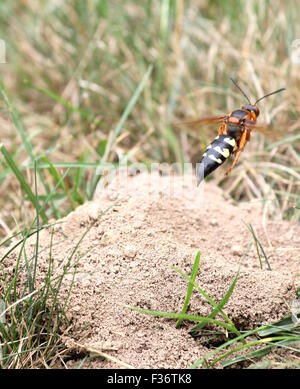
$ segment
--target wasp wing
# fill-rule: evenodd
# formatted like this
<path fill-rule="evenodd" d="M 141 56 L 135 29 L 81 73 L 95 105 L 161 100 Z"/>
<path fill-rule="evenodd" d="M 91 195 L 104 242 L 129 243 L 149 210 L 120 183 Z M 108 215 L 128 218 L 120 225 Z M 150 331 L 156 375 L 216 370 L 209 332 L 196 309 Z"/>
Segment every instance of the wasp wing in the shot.
<path fill-rule="evenodd" d="M 200 128 L 203 133 L 203 126 L 213 124 L 221 124 L 230 115 L 223 115 L 219 116 L 210 116 L 204 117 L 188 120 L 180 121 L 171 123 L 172 127 L 182 130 L 191 131 L 197 136 L 197 133 L 200 134 Z M 286 132 L 282 125 L 258 124 L 251 121 L 245 121 L 244 125 L 252 131 L 257 132 L 263 135 L 267 138 L 271 140 L 277 140 L 285 136 Z M 210 132 L 207 127 L 204 132 L 208 133 Z"/>
<path fill-rule="evenodd" d="M 221 116 L 210 116 L 189 120 L 187 120 L 176 122 L 171 123 L 173 127 L 179 128 L 183 128 L 194 129 L 203 125 L 209 124 L 220 123 L 227 117 L 227 115 L 223 115 Z"/>
<path fill-rule="evenodd" d="M 180 131 L 183 131 L 189 134 L 189 135 L 198 139 L 204 135 L 205 137 L 209 138 L 213 136 L 218 130 L 219 125 L 224 121 L 224 119 L 228 117 L 226 114 L 221 116 L 208 116 L 190 120 L 186 120 L 179 122 L 172 122 L 172 127 Z M 214 126 L 212 129 L 212 124 Z"/>
<path fill-rule="evenodd" d="M 282 128 L 282 126 L 275 125 L 261 124 L 256 124 L 250 121 L 245 121 L 245 123 L 244 123 L 246 127 L 247 128 L 251 129 L 251 131 L 259 133 L 271 140 L 277 140 L 285 136 L 286 135 L 286 131 Z"/>

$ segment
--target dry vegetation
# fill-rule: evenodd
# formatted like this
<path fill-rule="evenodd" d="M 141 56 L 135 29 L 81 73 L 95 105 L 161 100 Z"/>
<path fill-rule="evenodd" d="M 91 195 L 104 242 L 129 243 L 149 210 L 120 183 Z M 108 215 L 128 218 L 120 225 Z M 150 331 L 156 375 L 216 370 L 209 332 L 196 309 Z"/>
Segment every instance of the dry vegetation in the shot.
<path fill-rule="evenodd" d="M 300 54 L 297 50 L 297 41 L 300 37 L 300 7 L 297 1 L 250 1 L 178 0 L 144 1 L 74 0 L 60 1 L 13 0 L 0 3 L 0 36 L 7 44 L 7 64 L 1 64 L 0 109 L 1 164 L 0 169 L 0 237 L 3 241 L 31 224 L 35 216 L 39 199 L 41 222 L 46 223 L 58 219 L 92 197 L 100 177 L 96 172 L 97 164 L 105 162 L 189 162 L 197 163 L 202 152 L 216 131 L 215 127 L 200 128 L 192 132 L 185 128 L 180 129 L 172 124 L 180 120 L 229 112 L 243 103 L 243 98 L 232 86 L 228 76 L 237 78 L 252 100 L 285 85 L 287 91 L 265 100 L 260 104 L 261 113 L 260 122 L 271 126 L 272 137 L 254 134 L 237 167 L 226 180 L 222 172 L 214 175 L 214 180 L 236 200 L 263 201 L 266 213 L 295 221 L 299 220 L 300 151 L 299 118 L 300 104 Z M 8 241 L 17 243 L 17 236 Z M 25 364 L 30 366 L 30 357 Z"/>

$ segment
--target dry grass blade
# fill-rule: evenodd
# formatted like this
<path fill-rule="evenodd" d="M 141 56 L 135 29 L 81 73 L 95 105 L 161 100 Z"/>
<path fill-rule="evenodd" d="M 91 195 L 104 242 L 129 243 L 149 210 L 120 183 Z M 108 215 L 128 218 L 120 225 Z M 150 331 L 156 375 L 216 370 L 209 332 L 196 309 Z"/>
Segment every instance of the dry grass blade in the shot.
<path fill-rule="evenodd" d="M 93 347 L 86 345 L 81 344 L 77 342 L 73 342 L 73 346 L 78 350 L 80 351 L 85 350 L 83 351 L 88 352 L 94 354 L 107 360 L 115 363 L 118 365 L 128 369 L 134 369 L 135 367 L 128 364 L 104 352 Z"/>
<path fill-rule="evenodd" d="M 262 253 L 267 264 L 268 270 L 272 270 L 267 256 L 263 247 L 257 237 L 251 224 L 250 223 L 248 224 L 244 222 L 244 223 L 251 233 L 255 244 L 256 249 L 260 264 L 261 270 L 262 268 L 262 261 L 260 251 L 260 249 Z"/>

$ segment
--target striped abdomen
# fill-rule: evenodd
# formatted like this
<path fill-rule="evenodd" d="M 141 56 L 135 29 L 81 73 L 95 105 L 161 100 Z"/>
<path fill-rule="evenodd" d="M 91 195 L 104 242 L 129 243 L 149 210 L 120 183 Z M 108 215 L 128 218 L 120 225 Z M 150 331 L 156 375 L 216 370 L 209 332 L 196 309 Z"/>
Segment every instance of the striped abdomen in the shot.
<path fill-rule="evenodd" d="M 230 156 L 234 149 L 236 142 L 234 138 L 230 136 L 226 135 L 220 135 L 215 138 L 213 142 L 209 145 L 202 157 L 199 164 L 197 166 L 197 180 L 198 184 L 207 176 L 221 165 L 223 164 L 226 159 Z"/>

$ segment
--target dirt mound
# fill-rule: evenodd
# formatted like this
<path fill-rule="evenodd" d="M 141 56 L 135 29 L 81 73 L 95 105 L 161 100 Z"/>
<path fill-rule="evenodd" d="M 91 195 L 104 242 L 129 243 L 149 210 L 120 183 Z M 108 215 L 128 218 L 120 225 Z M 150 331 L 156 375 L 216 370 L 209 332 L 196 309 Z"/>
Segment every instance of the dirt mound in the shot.
<path fill-rule="evenodd" d="M 243 221 L 252 224 L 268 256 L 272 271 L 267 270 L 265 261 L 261 270 L 254 245 L 242 262 L 239 279 L 233 294 L 225 308 L 226 312 L 239 329 L 250 328 L 259 323 L 276 320 L 289 312 L 289 298 L 294 296 L 293 276 L 300 270 L 300 230 L 298 226 L 279 221 L 265 223 L 260 203 L 235 205 L 224 198 L 221 190 L 212 184 L 204 183 L 197 188 L 193 178 L 150 176 L 141 174 L 122 183 L 116 181 L 107 188 L 99 190 L 95 200 L 80 207 L 55 228 L 52 249 L 55 273 L 59 274 L 89 225 L 93 225 L 80 243 L 76 258 L 80 258 L 68 308 L 68 314 L 72 321 L 72 328 L 65 337 L 66 343 L 71 347 L 79 344 L 91 350 L 98 350 L 112 357 L 111 361 L 96 359 L 82 367 L 110 367 L 132 366 L 138 368 L 186 368 L 210 350 L 189 335 L 188 331 L 194 324 L 187 323 L 180 329 L 175 329 L 175 321 L 145 316 L 131 311 L 124 305 L 137 306 L 149 309 L 173 311 L 181 310 L 185 297 L 187 282 L 171 269 L 172 264 L 190 274 L 197 251 L 201 250 L 201 260 L 197 283 L 217 301 L 223 297 L 237 272 L 243 255 L 252 239 Z M 39 278 L 48 264 L 51 230 L 43 231 L 40 238 Z M 213 309 L 195 291 L 191 300 L 189 312 L 206 315 Z M 61 299 L 65 298 L 72 275 L 68 275 L 62 288 Z M 73 366 L 75 362 L 69 360 L 68 365 Z"/>

